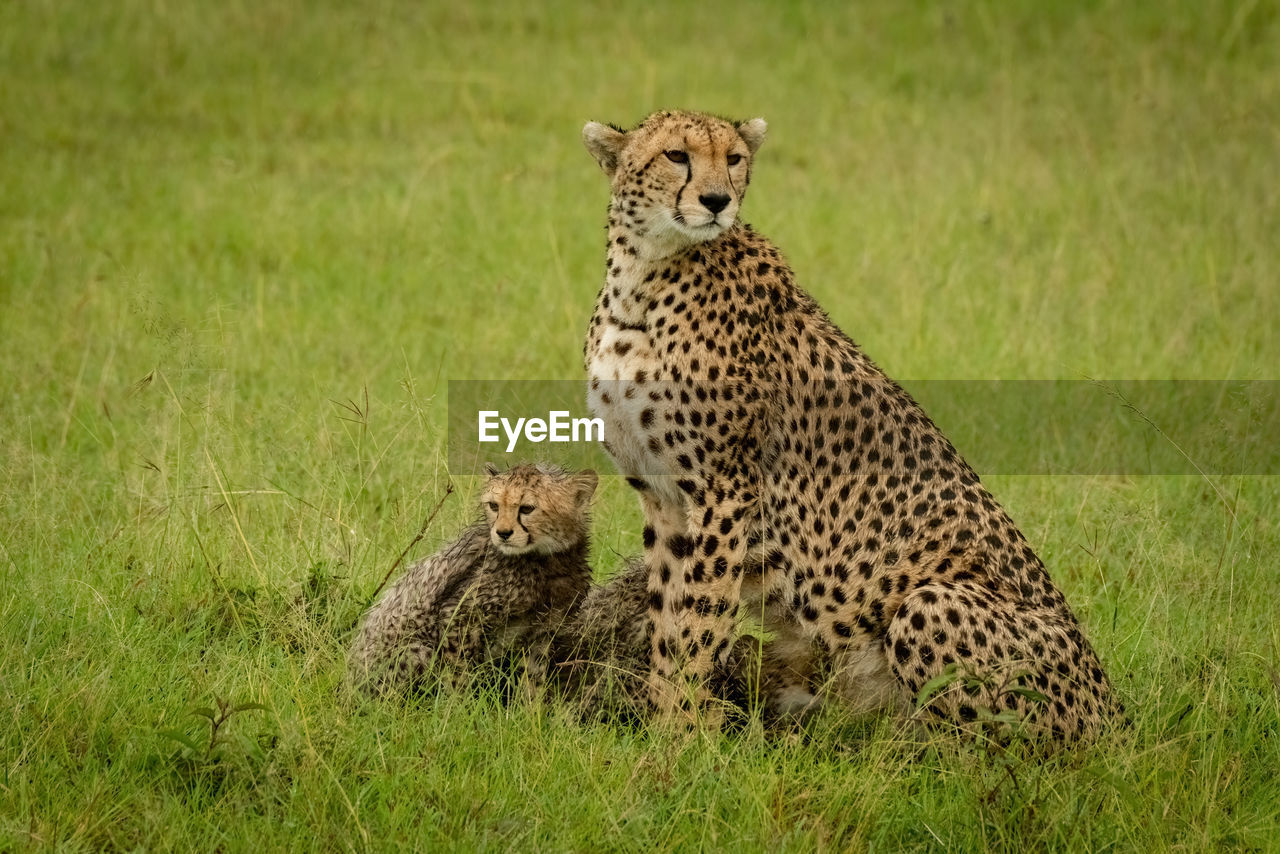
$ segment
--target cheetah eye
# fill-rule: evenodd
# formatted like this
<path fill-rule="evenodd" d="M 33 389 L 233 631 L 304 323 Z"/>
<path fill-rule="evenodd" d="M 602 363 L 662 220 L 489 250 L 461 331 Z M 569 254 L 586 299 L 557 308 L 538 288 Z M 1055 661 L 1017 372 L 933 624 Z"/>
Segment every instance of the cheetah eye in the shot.
<path fill-rule="evenodd" d="M 730 166 L 734 166 L 738 164 L 743 159 L 742 155 L 734 153 L 727 156 L 727 164 Z"/>
<path fill-rule="evenodd" d="M 496 513 L 499 509 L 498 503 L 494 501 L 488 502 L 488 506 L 490 510 Z"/>
<path fill-rule="evenodd" d="M 679 163 L 683 164 L 688 162 L 688 155 L 686 152 L 678 150 L 668 150 L 664 152 L 666 157 L 671 161 L 675 163 Z"/>
<path fill-rule="evenodd" d="M 519 515 L 525 515 L 533 512 L 536 508 L 531 505 L 521 505 L 518 509 Z"/>

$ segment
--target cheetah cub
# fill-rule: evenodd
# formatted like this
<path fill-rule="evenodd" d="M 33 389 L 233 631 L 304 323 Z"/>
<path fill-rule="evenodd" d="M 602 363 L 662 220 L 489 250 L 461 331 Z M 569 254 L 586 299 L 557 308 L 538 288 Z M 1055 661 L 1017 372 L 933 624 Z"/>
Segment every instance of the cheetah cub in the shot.
<path fill-rule="evenodd" d="M 647 571 L 643 561 L 632 559 L 604 584 L 593 584 L 557 634 L 551 654 L 556 682 L 585 713 L 626 714 L 644 710 L 645 679 L 648 669 Z"/>
<path fill-rule="evenodd" d="M 777 247 L 737 219 L 767 127 L 762 118 L 735 123 L 698 112 L 655 112 L 632 131 L 589 122 L 583 142 L 611 181 L 605 275 L 585 345 L 589 409 L 604 422 L 607 449 L 643 503 L 649 646 L 648 698 L 666 716 L 713 718 L 709 676 L 733 651 L 740 606 L 763 615 L 780 648 L 830 666 L 835 684 L 823 692 L 855 710 L 909 709 L 929 685 L 928 711 L 957 725 L 1015 716 L 1037 732 L 1069 738 L 1093 733 L 1118 709 L 1107 677 L 1070 608 L 1017 526 L 927 414 L 855 344 L 799 286 Z M 781 691 L 803 706 L 813 700 L 809 677 Z M 954 675 L 946 690 L 931 690 Z"/>
<path fill-rule="evenodd" d="M 588 470 L 570 474 L 550 465 L 525 465 L 502 472 L 489 465 L 482 503 L 486 517 L 435 554 L 415 564 L 382 596 L 365 617 L 348 659 L 351 682 L 376 694 L 423 684 L 432 676 L 442 676 L 455 685 L 471 666 L 514 652 L 524 658 L 526 684 L 536 684 L 545 673 L 547 650 L 555 630 L 591 584 L 588 562 L 589 503 L 597 485 L 597 474 Z"/>

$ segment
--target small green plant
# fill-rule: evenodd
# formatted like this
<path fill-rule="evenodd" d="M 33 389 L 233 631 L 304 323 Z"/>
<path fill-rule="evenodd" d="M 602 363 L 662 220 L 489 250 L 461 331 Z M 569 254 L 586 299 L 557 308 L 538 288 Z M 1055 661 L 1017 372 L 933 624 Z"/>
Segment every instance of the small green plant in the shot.
<path fill-rule="evenodd" d="M 217 696 L 214 701 L 215 708 L 197 707 L 191 710 L 192 715 L 208 722 L 208 739 L 188 734 L 182 730 L 169 728 L 157 730 L 159 735 L 176 743 L 179 747 L 173 759 L 200 765 L 214 765 L 231 759 L 256 765 L 266 761 L 266 750 L 275 745 L 275 735 L 249 736 L 239 732 L 232 732 L 229 724 L 234 717 L 250 711 L 268 711 L 266 706 L 257 702 L 235 703 Z"/>
<path fill-rule="evenodd" d="M 1009 742 L 1027 734 L 1028 724 L 1024 715 L 1011 708 L 1001 708 L 1012 704 L 1001 701 L 1007 694 L 1021 697 L 1029 703 L 1038 704 L 1047 702 L 1047 696 L 1026 684 L 1032 675 L 1032 671 L 1006 668 L 986 673 L 960 669 L 957 664 L 953 663 L 946 666 L 941 673 L 926 682 L 919 691 L 912 717 L 916 720 L 924 720 L 929 706 L 946 690 L 962 690 L 971 697 L 985 697 L 987 704 L 972 703 L 975 712 L 974 725 L 983 743 Z"/>

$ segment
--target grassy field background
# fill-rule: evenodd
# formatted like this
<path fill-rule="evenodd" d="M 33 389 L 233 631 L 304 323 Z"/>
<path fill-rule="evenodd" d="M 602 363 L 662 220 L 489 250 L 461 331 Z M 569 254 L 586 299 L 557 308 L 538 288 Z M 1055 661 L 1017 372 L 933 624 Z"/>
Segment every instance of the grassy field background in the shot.
<path fill-rule="evenodd" d="M 347 626 L 446 487 L 444 383 L 451 379 L 574 379 L 601 267 L 606 184 L 578 140 L 586 119 L 633 123 L 655 107 L 686 106 L 771 122 L 744 216 L 786 251 L 802 283 L 890 374 L 905 379 L 1276 379 L 1279 362 L 1280 15 L 1275 2 L 871 3 L 653 2 L 635 5 L 267 2 L 23 2 L 0 9 L 0 849 L 384 850 L 391 848 L 593 850 L 1280 850 L 1280 580 L 1275 477 L 988 477 L 1050 567 L 1109 667 L 1135 724 L 1091 747 L 1036 761 L 824 717 L 804 737 L 746 733 L 685 738 L 578 722 L 561 708 L 448 697 L 404 703 L 350 704 L 338 695 Z M 640 511 L 620 479 L 604 478 L 596 505 L 595 563 L 603 576 L 639 547 Z M 473 478 L 454 477 L 458 487 L 413 555 L 426 554 L 472 517 Z"/>

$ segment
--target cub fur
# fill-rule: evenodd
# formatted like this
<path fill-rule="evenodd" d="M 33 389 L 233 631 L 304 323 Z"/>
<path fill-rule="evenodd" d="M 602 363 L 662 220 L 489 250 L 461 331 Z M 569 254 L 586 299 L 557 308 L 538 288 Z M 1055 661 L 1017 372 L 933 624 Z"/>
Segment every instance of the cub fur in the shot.
<path fill-rule="evenodd" d="M 375 694 L 418 686 L 437 675 L 455 681 L 476 665 L 516 651 L 524 660 L 526 675 L 536 683 L 545 673 L 547 649 L 553 632 L 591 584 L 588 560 L 589 507 L 598 476 L 590 470 L 570 474 L 551 465 L 523 465 L 501 472 L 489 465 L 482 500 L 486 520 L 472 525 L 442 550 L 412 566 L 366 614 L 348 659 L 351 681 Z"/>
<path fill-rule="evenodd" d="M 558 684 L 585 713 L 609 716 L 642 717 L 647 710 L 646 683 L 649 665 L 648 571 L 643 559 L 631 558 L 606 583 L 593 585 L 556 634 L 552 658 Z M 757 632 L 740 634 L 726 660 L 718 664 L 711 677 L 726 710 L 738 715 L 758 709 L 766 722 L 798 717 L 816 707 L 815 696 L 807 689 L 818 677 L 812 652 L 806 645 L 799 656 L 782 641 L 762 645 Z M 747 622 L 758 628 L 761 615 L 748 615 Z M 795 686 L 805 686 L 797 696 Z"/>

